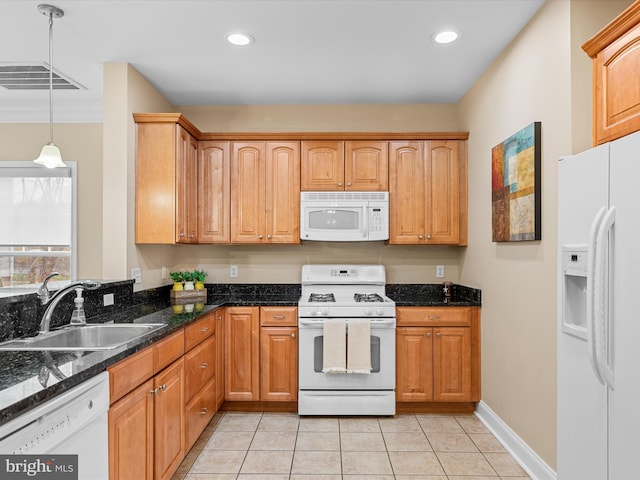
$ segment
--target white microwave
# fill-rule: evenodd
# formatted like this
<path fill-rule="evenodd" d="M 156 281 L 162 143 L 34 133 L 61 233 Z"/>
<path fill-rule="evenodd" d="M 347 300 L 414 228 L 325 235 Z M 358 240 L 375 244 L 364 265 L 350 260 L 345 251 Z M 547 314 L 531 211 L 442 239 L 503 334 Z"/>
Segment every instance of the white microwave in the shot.
<path fill-rule="evenodd" d="M 372 192 L 345 192 L 326 191 L 312 192 L 306 191 L 301 193 L 300 214 L 300 240 L 347 242 L 362 241 L 380 241 L 389 239 L 389 192 L 378 191 Z"/>

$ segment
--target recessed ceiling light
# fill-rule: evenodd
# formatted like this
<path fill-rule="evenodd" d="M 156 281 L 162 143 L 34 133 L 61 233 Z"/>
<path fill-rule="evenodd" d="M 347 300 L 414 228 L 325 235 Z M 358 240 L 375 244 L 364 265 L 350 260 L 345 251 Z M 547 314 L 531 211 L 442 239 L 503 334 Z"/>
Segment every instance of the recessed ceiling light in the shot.
<path fill-rule="evenodd" d="M 460 36 L 459 32 L 452 30 L 445 30 L 437 33 L 432 36 L 433 42 L 441 44 L 447 44 L 453 42 L 459 38 Z"/>
<path fill-rule="evenodd" d="M 245 46 L 250 44 L 253 42 L 253 38 L 249 35 L 244 33 L 235 32 L 233 33 L 227 34 L 226 38 L 228 42 L 234 45 L 239 46 Z"/>

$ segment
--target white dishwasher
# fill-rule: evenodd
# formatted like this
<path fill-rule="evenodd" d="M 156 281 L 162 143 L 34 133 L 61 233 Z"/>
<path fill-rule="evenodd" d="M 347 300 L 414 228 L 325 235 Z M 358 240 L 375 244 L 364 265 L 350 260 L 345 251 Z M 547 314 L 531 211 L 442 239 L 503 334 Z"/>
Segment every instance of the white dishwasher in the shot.
<path fill-rule="evenodd" d="M 0 455 L 78 454 L 78 480 L 108 480 L 108 419 L 109 397 L 109 376 L 107 372 L 102 372 L 96 376 L 5 424 L 0 427 Z"/>

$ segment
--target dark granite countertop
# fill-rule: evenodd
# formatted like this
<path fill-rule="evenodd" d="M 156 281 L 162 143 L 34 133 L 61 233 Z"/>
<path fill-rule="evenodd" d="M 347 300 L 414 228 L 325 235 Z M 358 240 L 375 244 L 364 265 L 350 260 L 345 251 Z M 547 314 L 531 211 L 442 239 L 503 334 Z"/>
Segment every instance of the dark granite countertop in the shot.
<path fill-rule="evenodd" d="M 200 311 L 176 313 L 165 293 L 162 300 L 150 297 L 147 302 L 117 309 L 106 314 L 89 319 L 89 323 L 164 323 L 166 327 L 116 349 L 97 351 L 0 351 L 0 424 L 6 423 L 17 416 L 96 375 L 117 362 L 145 348 L 216 308 L 224 306 L 260 305 L 296 306 L 299 299 L 299 287 L 280 290 L 263 285 L 250 285 L 234 290 L 214 289 L 207 295 L 207 302 Z M 452 300 L 445 301 L 441 285 L 421 285 L 400 284 L 387 286 L 387 294 L 399 306 L 481 306 L 480 290 L 458 285 L 453 285 Z"/>

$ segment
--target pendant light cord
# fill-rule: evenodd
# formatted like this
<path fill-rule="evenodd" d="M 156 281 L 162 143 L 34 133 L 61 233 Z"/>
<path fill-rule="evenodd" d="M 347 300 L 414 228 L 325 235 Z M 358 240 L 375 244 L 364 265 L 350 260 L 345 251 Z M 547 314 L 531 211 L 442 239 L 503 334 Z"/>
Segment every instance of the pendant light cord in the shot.
<path fill-rule="evenodd" d="M 49 83 L 50 117 L 50 143 L 53 144 L 54 143 L 53 132 L 53 74 L 52 70 L 53 44 L 53 12 L 51 12 L 49 16 Z"/>

